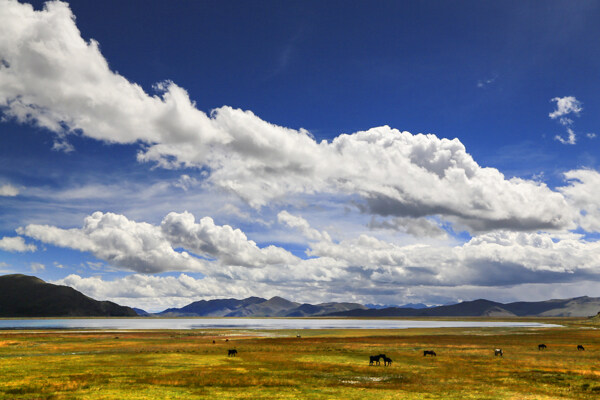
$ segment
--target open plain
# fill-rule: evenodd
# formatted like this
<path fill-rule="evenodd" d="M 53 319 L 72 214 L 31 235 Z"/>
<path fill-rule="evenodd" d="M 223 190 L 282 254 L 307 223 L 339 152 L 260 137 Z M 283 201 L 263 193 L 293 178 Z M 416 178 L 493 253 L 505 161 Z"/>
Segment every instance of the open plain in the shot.
<path fill-rule="evenodd" d="M 600 392 L 600 331 L 583 319 L 536 320 L 536 322 L 560 323 L 562 328 L 455 328 L 388 330 L 351 330 L 257 331 L 238 330 L 86 331 L 69 330 L 45 331 L 0 331 L 0 399 L 230 399 L 393 399 L 596 399 Z M 369 366 L 369 356 L 384 353 L 394 362 L 389 366 Z M 437 357 L 423 357 L 423 350 L 435 350 Z M 503 349 L 503 357 L 493 355 L 495 347 Z M 237 349 L 237 356 L 228 357 L 228 349 Z M 547 344 L 547 350 L 538 350 L 538 344 Z M 585 350 L 577 350 L 578 345 L 584 346 Z"/>

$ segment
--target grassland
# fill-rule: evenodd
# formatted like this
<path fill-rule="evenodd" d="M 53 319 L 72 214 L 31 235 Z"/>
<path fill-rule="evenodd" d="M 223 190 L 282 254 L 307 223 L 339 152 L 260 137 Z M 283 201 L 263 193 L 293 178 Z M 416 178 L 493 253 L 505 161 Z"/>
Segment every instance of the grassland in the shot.
<path fill-rule="evenodd" d="M 214 330 L 199 331 L 95 332 L 67 331 L 0 331 L 0 399 L 276 399 L 597 399 L 600 393 L 600 331 L 577 320 L 567 320 L 564 328 L 529 329 L 515 328 L 303 331 L 302 338 L 296 338 L 296 331 L 236 331 Z M 390 367 L 368 365 L 369 355 L 384 353 L 394 361 Z M 423 357 L 423 349 L 434 349 L 438 357 Z M 497 347 L 504 349 L 504 357 L 495 357 L 492 350 Z M 229 348 L 238 349 L 237 357 L 226 357 Z M 549 345 L 547 351 L 537 351 L 539 342 Z M 576 351 L 576 344 L 583 344 L 587 351 Z"/>

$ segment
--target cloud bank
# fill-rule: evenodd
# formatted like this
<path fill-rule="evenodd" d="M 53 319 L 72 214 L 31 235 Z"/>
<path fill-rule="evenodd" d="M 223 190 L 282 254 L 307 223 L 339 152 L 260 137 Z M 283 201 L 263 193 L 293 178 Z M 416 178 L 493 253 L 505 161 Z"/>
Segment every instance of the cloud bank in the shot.
<path fill-rule="evenodd" d="M 302 297 L 302 291 L 310 290 L 312 294 L 325 300 L 330 295 L 340 299 L 351 293 L 364 299 L 386 293 L 390 294 L 410 287 L 501 286 L 599 280 L 600 242 L 586 241 L 581 234 L 565 233 L 560 234 L 499 231 L 477 235 L 464 244 L 452 246 L 430 245 L 399 245 L 364 234 L 351 239 L 337 240 L 327 233 L 313 229 L 307 221 L 288 212 L 278 214 L 280 222 L 300 230 L 308 240 L 307 258 L 302 259 L 277 246 L 259 247 L 239 229 L 217 225 L 208 217 L 197 222 L 190 213 L 169 213 L 159 225 L 132 221 L 123 216 L 97 212 L 86 218 L 82 229 L 62 229 L 52 226 L 32 225 L 19 229 L 19 233 L 46 243 L 92 253 L 96 257 L 119 269 L 143 273 L 187 270 L 201 272 L 207 280 L 197 286 L 197 296 L 213 295 L 260 294 L 259 288 L 269 287 L 269 293 L 287 293 Z"/>
<path fill-rule="evenodd" d="M 306 244 L 303 258 L 277 245 L 260 246 L 238 227 L 217 224 L 209 215 L 197 220 L 192 213 L 168 213 L 159 224 L 137 221 L 118 213 L 96 212 L 85 218 L 82 227 L 69 229 L 52 225 L 30 224 L 17 230 L 18 234 L 47 244 L 88 253 L 115 269 L 136 273 L 118 280 L 117 286 L 98 277 L 83 278 L 73 274 L 61 281 L 95 297 L 117 299 L 153 299 L 160 297 L 181 305 L 191 297 L 210 297 L 288 294 L 291 298 L 308 301 L 349 300 L 372 302 L 377 298 L 407 298 L 428 292 L 447 293 L 451 288 L 464 287 L 474 293 L 486 288 L 598 281 L 599 244 L 567 231 L 579 228 L 591 233 L 600 231 L 600 174 L 586 169 L 566 172 L 566 186 L 553 190 L 538 181 L 505 177 L 499 170 L 479 165 L 459 140 L 440 138 L 432 134 L 414 134 L 385 126 L 338 136 L 330 141 L 316 141 L 309 131 L 275 125 L 248 111 L 225 106 L 206 112 L 198 109 L 185 89 L 170 81 L 158 82 L 150 93 L 111 69 L 96 41 L 83 39 L 67 3 L 49 1 L 41 12 L 12 0 L 0 0 L 0 109 L 5 117 L 52 131 L 55 151 L 74 151 L 69 138 L 75 134 L 113 145 L 137 144 L 137 161 L 168 169 L 187 169 L 175 183 L 146 189 L 150 192 L 176 188 L 185 193 L 195 187 L 223 189 L 238 196 L 257 210 L 277 205 L 279 212 L 271 223 L 300 232 Z M 294 197 L 331 196 L 356 205 L 369 219 L 370 234 L 340 235 L 313 228 L 307 219 L 284 209 Z M 421 238 L 448 239 L 447 224 L 457 231 L 468 230 L 473 236 L 464 244 L 404 244 L 382 239 L 375 231 L 390 230 Z M 568 136 L 556 138 L 567 145 L 577 143 L 571 117 L 582 112 L 582 104 L 574 97 L 553 98 L 557 108 L 548 115 L 567 129 Z M 100 198 L 120 189 L 91 186 L 60 193 L 66 199 L 86 199 L 94 192 Z M 37 248 L 20 237 L 0 239 L 0 249 L 8 251 L 33 251 Z M 10 185 L 2 185 L 0 196 L 17 196 L 20 190 Z M 152 276 L 146 274 L 187 271 L 176 278 Z M 30 264 L 31 269 L 42 269 L 41 264 Z M 234 205 L 228 211 L 241 213 Z M 139 196 L 135 188 L 128 195 Z"/>
<path fill-rule="evenodd" d="M 153 96 L 112 70 L 94 40 L 87 41 L 82 38 L 68 4 L 56 1 L 47 3 L 41 12 L 12 0 L 1 0 L 0 17 L 0 107 L 6 116 L 22 123 L 31 123 L 55 132 L 55 147 L 65 148 L 69 135 L 78 134 L 108 143 L 137 143 L 141 146 L 137 157 L 140 162 L 151 162 L 163 168 L 203 167 L 208 171 L 207 183 L 235 193 L 254 207 L 260 207 L 294 194 L 334 193 L 362 199 L 365 212 L 379 215 L 416 218 L 437 215 L 474 232 L 498 229 L 529 230 L 571 228 L 573 217 L 562 196 L 538 182 L 504 177 L 497 169 L 478 166 L 458 139 L 441 139 L 433 135 L 412 134 L 383 126 L 365 131 L 341 135 L 330 142 L 314 140 L 308 131 L 278 126 L 262 120 L 251 112 L 225 106 L 214 110 L 209 114 L 197 109 L 186 91 L 172 82 L 157 83 Z M 579 109 L 576 102 L 557 99 L 558 110 L 551 115 L 561 116 Z"/>

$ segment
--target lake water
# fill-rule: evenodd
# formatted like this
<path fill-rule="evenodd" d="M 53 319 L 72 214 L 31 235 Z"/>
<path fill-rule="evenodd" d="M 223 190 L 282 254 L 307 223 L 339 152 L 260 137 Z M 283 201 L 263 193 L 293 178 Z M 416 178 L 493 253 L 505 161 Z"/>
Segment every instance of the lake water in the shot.
<path fill-rule="evenodd" d="M 376 320 L 358 319 L 315 319 L 261 318 L 177 318 L 171 319 L 147 318 L 74 318 L 72 319 L 8 319 L 0 320 L 0 329 L 99 329 L 132 330 L 175 329 L 209 329 L 213 328 L 238 329 L 257 329 L 264 330 L 287 329 L 299 330 L 306 329 L 397 329 L 420 328 L 445 328 L 458 327 L 462 328 L 495 327 L 557 327 L 557 325 L 528 322 L 464 321 L 402 320 L 390 320 L 380 319 Z"/>

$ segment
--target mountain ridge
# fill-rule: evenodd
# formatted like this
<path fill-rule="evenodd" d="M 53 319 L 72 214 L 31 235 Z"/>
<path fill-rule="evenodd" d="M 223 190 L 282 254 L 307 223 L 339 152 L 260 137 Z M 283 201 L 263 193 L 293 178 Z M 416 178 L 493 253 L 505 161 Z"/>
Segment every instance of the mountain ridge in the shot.
<path fill-rule="evenodd" d="M 151 315 L 159 317 L 299 317 L 320 316 L 334 312 L 346 311 L 356 309 L 366 309 L 366 306 L 356 303 L 349 303 L 345 302 L 341 303 L 334 302 L 322 303 L 314 305 L 306 303 L 303 304 L 291 301 L 278 296 L 267 299 L 256 297 L 250 297 L 242 300 L 232 299 L 199 300 L 180 308 L 171 308 Z"/>
<path fill-rule="evenodd" d="M 450 317 L 473 317 L 477 316 L 500 317 L 584 317 L 595 315 L 600 309 L 600 298 L 583 296 L 567 299 L 555 299 L 533 302 L 514 302 L 505 304 L 484 299 L 460 302 L 456 304 L 439 306 L 422 309 L 391 307 L 380 309 L 354 310 L 330 313 L 326 316 L 345 317 Z"/>
<path fill-rule="evenodd" d="M 332 302 L 313 305 L 306 303 L 302 304 L 290 301 L 277 296 L 268 300 L 255 297 L 241 300 L 231 299 L 201 300 L 190 304 L 179 309 L 173 308 L 152 315 L 157 316 L 179 316 L 202 317 L 208 316 L 231 317 L 314 317 L 318 316 L 329 317 L 517 317 L 521 316 L 532 317 L 585 317 L 597 314 L 600 309 L 600 298 L 595 298 L 584 296 L 566 299 L 554 299 L 543 301 L 502 303 L 484 299 L 480 299 L 439 306 L 412 308 L 404 306 L 380 308 L 370 308 L 357 303 L 338 303 Z M 205 308 L 212 304 L 219 304 L 219 302 L 235 303 L 237 306 L 230 308 L 214 309 L 212 313 L 202 312 L 197 304 L 203 304 Z M 242 303 L 252 298 L 251 304 L 245 307 Z M 197 312 L 189 312 L 192 308 Z"/>
<path fill-rule="evenodd" d="M 34 276 L 20 274 L 0 275 L 0 317 L 74 317 L 85 316 L 130 317 L 139 315 L 133 309 L 108 301 L 100 301 L 93 299 L 70 287 L 66 286 L 50 284 Z"/>

